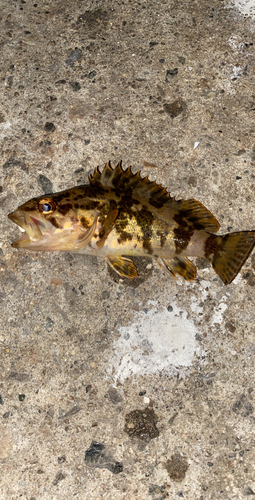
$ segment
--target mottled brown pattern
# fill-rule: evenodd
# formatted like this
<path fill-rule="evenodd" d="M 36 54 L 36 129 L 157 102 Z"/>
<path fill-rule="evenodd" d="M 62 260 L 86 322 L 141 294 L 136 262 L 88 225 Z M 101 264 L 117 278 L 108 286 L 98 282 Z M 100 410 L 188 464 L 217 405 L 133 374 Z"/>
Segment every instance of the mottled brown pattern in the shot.
<path fill-rule="evenodd" d="M 59 222 L 58 222 L 54 216 L 50 216 L 52 217 L 48 217 L 48 219 L 55 228 L 62 228 L 62 227 Z"/>
<path fill-rule="evenodd" d="M 143 206 L 141 211 L 140 211 L 135 214 L 137 223 L 140 227 L 141 230 L 143 234 L 143 247 L 149 254 L 153 254 L 153 250 L 151 242 L 153 234 L 153 230 L 152 225 L 153 225 L 154 217 L 150 211 L 144 206 Z"/>
<path fill-rule="evenodd" d="M 82 226 L 86 229 L 89 227 L 89 223 L 88 219 L 84 218 L 86 217 L 85 216 L 81 217 L 80 221 Z"/>
<path fill-rule="evenodd" d="M 73 209 L 73 207 L 71 203 L 66 203 L 58 207 L 58 209 L 61 214 L 61 215 L 65 216 L 67 213 Z"/>
<path fill-rule="evenodd" d="M 122 231 L 120 234 L 120 235 L 117 241 L 118 241 L 119 244 L 125 243 L 127 241 L 132 241 L 133 237 L 134 236 L 130 233 L 125 231 Z"/>
<path fill-rule="evenodd" d="M 164 205 L 163 201 L 158 200 L 151 198 L 149 198 L 149 204 L 154 207 L 157 208 L 162 208 Z"/>
<path fill-rule="evenodd" d="M 174 217 L 175 222 L 177 222 L 178 226 L 174 228 L 174 239 L 176 250 L 176 254 L 180 254 L 182 252 L 187 248 L 192 236 L 194 232 L 194 227 L 187 222 L 183 217 L 181 214 L 176 214 Z"/>
<path fill-rule="evenodd" d="M 222 249 L 222 245 L 217 236 L 213 235 L 209 235 L 205 242 L 204 249 L 204 254 L 207 259 L 212 260 L 212 254 L 213 256 L 217 255 L 218 251 Z"/>
<path fill-rule="evenodd" d="M 157 236 L 161 237 L 160 238 L 160 242 L 161 248 L 163 248 L 167 239 L 167 234 L 161 231 L 157 231 Z"/>

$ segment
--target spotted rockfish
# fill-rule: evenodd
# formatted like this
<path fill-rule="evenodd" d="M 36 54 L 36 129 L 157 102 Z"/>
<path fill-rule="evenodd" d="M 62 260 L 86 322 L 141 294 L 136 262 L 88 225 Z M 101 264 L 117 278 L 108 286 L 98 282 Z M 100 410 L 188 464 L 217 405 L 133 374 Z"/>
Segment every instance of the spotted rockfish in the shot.
<path fill-rule="evenodd" d="M 23 248 L 36 251 L 67 251 L 103 257 L 119 275 L 131 278 L 138 276 L 134 262 L 126 256 L 148 256 L 156 258 L 158 262 L 174 275 L 179 274 L 188 281 L 196 277 L 196 266 L 187 258 L 196 256 L 208 259 L 225 285 L 231 283 L 243 265 L 255 245 L 255 231 L 244 231 L 223 235 L 215 235 L 220 226 L 214 216 L 199 202 L 193 199 L 187 200 L 176 200 L 160 185 L 145 178 L 141 178 L 140 172 L 133 174 L 130 167 L 124 171 L 120 162 L 114 170 L 108 161 L 102 172 L 97 168 L 92 176 L 89 176 L 89 184 L 72 188 L 58 193 L 34 198 L 24 204 L 7 216 L 25 231 L 23 235 L 11 245 L 15 248 Z"/>

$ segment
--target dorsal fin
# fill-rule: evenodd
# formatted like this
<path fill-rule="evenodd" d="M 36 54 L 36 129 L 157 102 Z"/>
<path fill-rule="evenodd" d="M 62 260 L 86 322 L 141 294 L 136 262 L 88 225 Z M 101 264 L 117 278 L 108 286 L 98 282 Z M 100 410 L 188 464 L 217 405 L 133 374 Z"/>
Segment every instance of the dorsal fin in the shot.
<path fill-rule="evenodd" d="M 95 188 L 99 185 L 104 188 L 110 189 L 116 194 L 117 198 L 123 193 L 130 195 L 148 208 L 151 212 L 156 212 L 158 217 L 163 219 L 168 222 L 172 217 L 175 221 L 175 217 L 179 215 L 191 224 L 196 229 L 204 229 L 212 232 L 216 232 L 220 226 L 218 222 L 208 209 L 204 208 L 203 204 L 193 199 L 187 200 L 176 200 L 172 198 L 165 188 L 155 182 L 148 179 L 148 176 L 144 178 L 141 177 L 141 171 L 134 174 L 129 166 L 126 170 L 123 170 L 121 160 L 116 167 L 112 168 L 110 162 L 107 162 L 101 173 L 98 167 L 94 171 L 93 176 L 89 176 L 90 185 Z"/>

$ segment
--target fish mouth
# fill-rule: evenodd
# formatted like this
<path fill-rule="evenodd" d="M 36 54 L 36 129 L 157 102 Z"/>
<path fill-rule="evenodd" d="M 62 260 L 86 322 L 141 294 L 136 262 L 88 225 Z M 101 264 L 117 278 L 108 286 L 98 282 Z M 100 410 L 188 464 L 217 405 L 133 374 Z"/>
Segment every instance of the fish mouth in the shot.
<path fill-rule="evenodd" d="M 44 224 L 39 220 L 35 217 L 28 214 L 20 209 L 18 209 L 12 213 L 8 214 L 8 218 L 18 225 L 24 232 L 21 237 L 16 240 L 12 243 L 12 247 L 17 248 L 26 248 L 30 243 L 37 242 L 43 239 L 43 235 L 42 230 L 44 228 Z"/>

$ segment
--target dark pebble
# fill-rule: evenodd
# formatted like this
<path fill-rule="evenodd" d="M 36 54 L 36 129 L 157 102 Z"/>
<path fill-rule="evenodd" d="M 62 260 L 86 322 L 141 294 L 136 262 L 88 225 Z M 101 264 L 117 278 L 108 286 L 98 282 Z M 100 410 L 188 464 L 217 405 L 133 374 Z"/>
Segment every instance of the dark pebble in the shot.
<path fill-rule="evenodd" d="M 46 324 L 46 328 L 48 332 L 51 332 L 53 329 L 55 323 L 54 322 L 50 317 L 47 317 Z"/>
<path fill-rule="evenodd" d="M 58 81 L 54 83 L 57 85 L 62 85 L 66 84 L 66 80 L 62 79 L 63 80 L 58 80 Z"/>
<path fill-rule="evenodd" d="M 104 445 L 95 441 L 92 441 L 89 449 L 85 453 L 85 462 L 89 465 L 100 468 L 105 468 L 114 474 L 120 474 L 123 470 L 123 465 L 121 462 L 115 461 L 109 453 L 105 449 Z"/>
<path fill-rule="evenodd" d="M 236 180 L 239 180 L 243 178 L 240 176 L 236 176 Z"/>
<path fill-rule="evenodd" d="M 61 472 L 58 472 L 55 477 L 54 482 L 53 480 L 53 485 L 57 485 L 61 480 L 65 479 L 66 476 Z"/>
<path fill-rule="evenodd" d="M 4 405 L 2 404 L 4 404 L 3 399 L 1 393 L 0 396 L 0 404 Z"/>
<path fill-rule="evenodd" d="M 58 463 L 61 464 L 65 462 L 66 460 L 66 458 L 64 454 L 63 456 L 59 457 L 58 458 Z"/>
<path fill-rule="evenodd" d="M 212 468 L 213 464 L 212 462 L 208 462 L 207 464 L 210 468 L 211 466 Z"/>
<path fill-rule="evenodd" d="M 76 49 L 72 51 L 68 57 L 65 62 L 67 65 L 71 65 L 75 62 L 79 60 L 81 58 L 82 52 L 80 49 Z"/>
<path fill-rule="evenodd" d="M 45 194 L 49 194 L 53 193 L 53 185 L 51 181 L 45 175 L 41 174 L 40 174 L 37 179 L 39 184 L 41 187 L 44 193 Z"/>
<path fill-rule="evenodd" d="M 232 407 L 232 411 L 236 413 L 237 415 L 241 415 L 243 417 L 247 417 L 252 414 L 254 409 L 250 402 L 248 400 L 245 394 L 242 394 L 238 400 L 236 401 Z"/>
<path fill-rule="evenodd" d="M 20 402 L 24 401 L 25 397 L 25 394 L 21 394 L 17 397 L 19 397 L 19 401 L 22 401 Z"/>
<path fill-rule="evenodd" d="M 255 495 L 254 491 L 249 487 L 246 487 L 244 491 L 244 493 L 246 496 L 250 496 Z"/>
<path fill-rule="evenodd" d="M 102 294 L 102 299 L 108 299 L 110 296 L 110 292 L 108 291 L 103 291 Z"/>
<path fill-rule="evenodd" d="M 162 493 L 165 491 L 165 487 L 164 485 L 160 486 L 154 484 L 150 484 L 152 485 L 149 485 L 149 489 L 148 491 L 149 495 L 154 495 Z"/>
<path fill-rule="evenodd" d="M 110 401 L 114 404 L 116 404 L 123 401 L 123 399 L 122 397 L 117 390 L 118 389 L 112 388 L 110 388 L 106 394 L 105 397 L 107 396 Z"/>
<path fill-rule="evenodd" d="M 51 122 L 46 122 L 44 128 L 47 132 L 54 132 L 56 128 L 54 124 Z"/>
<path fill-rule="evenodd" d="M 85 145 L 88 145 L 90 143 L 90 139 L 85 139 L 84 142 Z"/>
<path fill-rule="evenodd" d="M 97 75 L 97 72 L 94 70 L 90 72 L 87 76 L 87 78 L 92 79 Z"/>
<path fill-rule="evenodd" d="M 89 393 L 92 389 L 92 385 L 90 384 L 86 386 L 86 393 Z"/>
<path fill-rule="evenodd" d="M 82 167 L 74 171 L 74 174 L 79 174 L 83 172 L 84 172 L 84 168 Z"/>
<path fill-rule="evenodd" d="M 165 61 L 165 59 L 160 59 L 159 61 L 162 65 Z"/>
<path fill-rule="evenodd" d="M 149 43 L 150 48 L 152 48 L 157 45 L 158 45 L 158 42 L 152 41 L 150 42 Z"/>
<path fill-rule="evenodd" d="M 81 88 L 81 84 L 80 86 L 79 82 L 69 82 L 69 84 L 73 90 L 74 92 L 75 90 L 75 92 L 80 90 Z"/>
<path fill-rule="evenodd" d="M 3 418 L 8 418 L 11 414 L 11 412 L 9 411 L 3 414 Z"/>
<path fill-rule="evenodd" d="M 146 394 L 146 390 L 141 391 L 139 392 L 139 396 L 144 396 Z"/>
<path fill-rule="evenodd" d="M 180 64 L 185 64 L 185 57 L 181 56 L 177 56 L 179 61 L 182 63 Z"/>
<path fill-rule="evenodd" d="M 172 312 L 173 311 L 173 307 L 171 305 L 167 307 L 168 312 Z"/>

